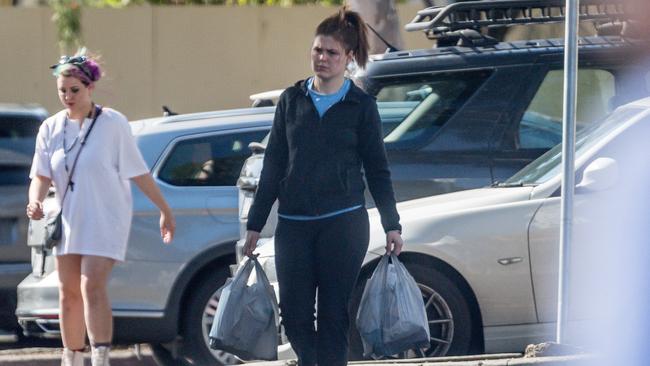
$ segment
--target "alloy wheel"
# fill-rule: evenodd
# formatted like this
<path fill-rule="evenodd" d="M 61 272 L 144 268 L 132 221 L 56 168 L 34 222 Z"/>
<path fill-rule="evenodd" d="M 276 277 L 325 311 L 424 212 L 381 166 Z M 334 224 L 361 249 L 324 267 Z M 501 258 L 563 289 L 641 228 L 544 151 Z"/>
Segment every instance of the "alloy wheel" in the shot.
<path fill-rule="evenodd" d="M 227 352 L 210 348 L 209 333 L 211 329 L 219 302 L 219 291 L 216 291 L 209 299 L 203 311 L 201 323 L 203 338 L 207 347 L 218 362 L 224 365 L 231 365 L 238 364 L 239 360 L 233 355 Z"/>
<path fill-rule="evenodd" d="M 430 333 L 430 347 L 420 357 L 424 356 L 429 357 L 442 356 L 447 354 L 454 336 L 454 320 L 450 307 L 443 297 L 433 289 L 423 284 L 418 284 L 422 294 L 425 305 Z"/>

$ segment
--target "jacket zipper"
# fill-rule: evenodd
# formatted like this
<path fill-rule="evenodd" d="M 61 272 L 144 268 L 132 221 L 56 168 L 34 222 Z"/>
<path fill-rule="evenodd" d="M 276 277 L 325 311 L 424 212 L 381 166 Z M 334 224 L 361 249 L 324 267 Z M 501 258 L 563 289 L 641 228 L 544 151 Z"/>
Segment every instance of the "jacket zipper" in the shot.
<path fill-rule="evenodd" d="M 308 99 L 313 111 L 316 115 L 318 117 L 317 122 L 317 135 L 320 136 L 322 135 L 323 121 L 329 112 L 339 104 L 348 102 L 346 99 L 347 94 L 342 97 L 341 100 L 335 103 L 326 110 L 322 117 L 320 115 L 310 95 L 308 90 L 305 94 L 306 98 Z M 314 210 L 314 203 L 311 203 L 311 205 L 315 215 L 316 216 L 320 215 L 320 210 L 317 206 Z M 313 184 L 309 184 L 310 190 L 310 196 L 315 197 L 313 189 Z"/>

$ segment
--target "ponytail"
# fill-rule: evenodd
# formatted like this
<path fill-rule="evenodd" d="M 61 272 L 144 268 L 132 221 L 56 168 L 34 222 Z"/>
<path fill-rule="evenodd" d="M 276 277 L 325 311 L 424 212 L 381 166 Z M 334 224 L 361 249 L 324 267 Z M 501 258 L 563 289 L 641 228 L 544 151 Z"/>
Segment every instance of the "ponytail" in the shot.
<path fill-rule="evenodd" d="M 321 22 L 316 29 L 315 36 L 330 36 L 342 43 L 345 49 L 346 53 L 351 51 L 356 62 L 360 68 L 364 68 L 368 60 L 368 54 L 369 44 L 367 34 L 367 28 L 365 23 L 361 17 L 357 12 L 349 10 L 347 6 L 343 6 L 337 13 L 328 17 Z"/>

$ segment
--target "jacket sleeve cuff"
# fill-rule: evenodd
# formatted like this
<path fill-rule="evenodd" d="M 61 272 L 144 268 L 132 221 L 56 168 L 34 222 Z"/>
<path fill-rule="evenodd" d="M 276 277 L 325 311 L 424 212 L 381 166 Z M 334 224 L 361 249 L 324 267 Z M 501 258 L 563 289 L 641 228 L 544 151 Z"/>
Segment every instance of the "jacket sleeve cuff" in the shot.
<path fill-rule="evenodd" d="M 259 220 L 255 220 L 250 217 L 249 218 L 246 227 L 247 230 L 250 231 L 261 232 L 264 226 L 264 223 L 260 223 Z"/>
<path fill-rule="evenodd" d="M 390 231 L 398 231 L 401 235 L 402 231 L 402 226 L 398 223 L 388 226 L 384 226 L 384 230 L 386 234 L 387 233 Z"/>

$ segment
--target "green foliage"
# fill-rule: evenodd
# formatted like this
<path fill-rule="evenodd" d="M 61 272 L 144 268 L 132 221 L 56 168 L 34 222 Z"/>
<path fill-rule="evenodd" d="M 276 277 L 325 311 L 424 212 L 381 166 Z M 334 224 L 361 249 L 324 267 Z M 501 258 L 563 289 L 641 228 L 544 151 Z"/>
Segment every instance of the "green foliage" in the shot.
<path fill-rule="evenodd" d="M 309 4 L 319 4 L 328 6 L 335 5 L 342 5 L 345 0 L 145 0 L 150 3 L 160 5 L 187 5 L 192 4 L 215 5 L 240 6 L 254 6 L 258 5 L 271 6 L 287 6 Z"/>
<path fill-rule="evenodd" d="M 81 10 L 83 6 L 121 8 L 133 3 L 138 4 L 144 3 L 145 0 L 47 0 L 54 13 L 52 19 L 56 26 L 59 46 L 61 54 L 72 54 L 81 46 L 82 42 L 81 15 Z"/>
<path fill-rule="evenodd" d="M 70 50 L 78 48 L 81 42 L 81 26 L 80 22 L 81 8 L 81 4 L 76 0 L 50 0 L 49 3 L 54 12 L 52 19 L 56 26 L 60 50 L 62 54 L 66 54 Z"/>

